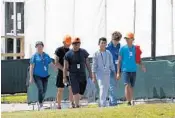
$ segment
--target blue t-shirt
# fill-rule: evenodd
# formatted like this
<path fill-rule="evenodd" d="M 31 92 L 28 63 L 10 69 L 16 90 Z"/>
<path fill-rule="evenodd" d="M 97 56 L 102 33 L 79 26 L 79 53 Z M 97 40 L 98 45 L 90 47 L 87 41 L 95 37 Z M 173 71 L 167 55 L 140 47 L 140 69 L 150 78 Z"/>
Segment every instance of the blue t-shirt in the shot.
<path fill-rule="evenodd" d="M 126 46 L 121 47 L 119 54 L 121 57 L 122 58 L 121 63 L 121 68 L 123 72 L 136 72 L 137 68 L 135 57 L 136 53 L 134 44 L 132 47 L 128 47 L 128 45 L 124 45 Z"/>
<path fill-rule="evenodd" d="M 116 45 L 118 46 L 114 46 L 112 42 L 110 42 L 107 47 L 106 49 L 110 51 L 113 57 L 113 62 L 115 66 L 115 70 L 117 71 L 117 65 L 119 52 L 120 47 L 120 43 L 118 44 Z"/>
<path fill-rule="evenodd" d="M 36 53 L 31 57 L 30 62 L 30 64 L 34 64 L 34 67 L 33 74 L 41 77 L 47 77 L 49 75 L 48 72 L 48 67 L 51 62 L 51 59 L 49 55 L 45 53 L 42 54 L 44 55 L 38 54 L 40 53 Z"/>

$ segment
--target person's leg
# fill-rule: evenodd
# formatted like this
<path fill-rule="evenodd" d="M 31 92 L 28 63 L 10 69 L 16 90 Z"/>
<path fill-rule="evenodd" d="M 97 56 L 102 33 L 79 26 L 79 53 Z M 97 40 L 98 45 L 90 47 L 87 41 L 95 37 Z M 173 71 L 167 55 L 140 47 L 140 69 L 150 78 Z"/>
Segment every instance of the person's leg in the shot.
<path fill-rule="evenodd" d="M 42 79 L 43 89 L 43 96 L 42 100 L 44 100 L 46 94 L 48 82 L 48 78 L 44 78 Z"/>
<path fill-rule="evenodd" d="M 110 75 L 106 74 L 108 75 L 105 75 L 104 80 L 104 84 L 103 82 L 104 88 L 103 92 L 104 90 L 104 98 L 105 100 L 103 104 L 104 104 L 104 108 L 105 107 L 107 106 L 106 99 L 108 95 L 108 92 L 110 84 Z"/>
<path fill-rule="evenodd" d="M 63 75 L 60 71 L 59 74 L 58 73 L 57 78 L 56 85 L 58 89 L 57 92 L 57 101 L 58 107 L 56 108 L 61 109 L 61 104 L 62 96 L 64 89 L 63 79 Z"/>
<path fill-rule="evenodd" d="M 43 88 L 42 81 L 40 77 L 34 76 L 34 80 L 36 85 L 38 89 L 38 99 L 40 106 L 42 106 L 43 98 Z"/>
<path fill-rule="evenodd" d="M 74 108 L 75 106 L 73 98 L 73 95 L 71 85 L 70 78 L 71 77 L 67 76 L 68 86 L 69 94 L 70 108 Z"/>
<path fill-rule="evenodd" d="M 109 105 L 112 106 L 116 106 L 117 104 L 117 80 L 115 79 L 114 72 L 111 72 L 110 79 L 109 93 Z"/>
<path fill-rule="evenodd" d="M 73 98 L 73 95 L 71 86 L 68 87 L 69 91 L 69 100 L 72 108 L 76 107 L 75 106 Z"/>
<path fill-rule="evenodd" d="M 105 107 L 106 105 L 106 98 L 108 93 L 109 85 L 109 75 L 107 79 L 104 75 L 102 76 L 100 76 L 102 77 L 98 79 L 99 91 L 99 102 L 100 106 L 99 104 L 100 107 Z M 108 78 L 108 82 L 107 80 Z"/>
<path fill-rule="evenodd" d="M 58 109 L 61 109 L 61 104 L 62 96 L 64 88 L 58 88 L 57 95 L 57 99 Z"/>
<path fill-rule="evenodd" d="M 97 82 L 98 82 L 99 90 L 99 107 L 102 107 L 103 105 L 103 89 L 102 80 L 98 79 Z"/>
<path fill-rule="evenodd" d="M 135 85 L 136 77 L 136 72 L 132 72 L 134 73 L 131 73 L 130 81 L 131 85 L 130 90 L 130 99 L 133 100 L 133 89 Z"/>
<path fill-rule="evenodd" d="M 79 106 L 79 98 L 80 100 L 79 93 L 80 92 L 78 79 L 76 76 L 72 75 L 70 77 L 71 86 L 73 95 L 73 97 L 75 104 L 76 107 Z"/>
<path fill-rule="evenodd" d="M 130 79 L 130 73 L 128 72 L 122 72 L 122 79 L 124 80 L 125 88 L 125 96 L 127 101 L 130 102 L 131 101 L 131 97 L 130 92 L 131 92 Z"/>
<path fill-rule="evenodd" d="M 83 80 L 84 81 L 80 81 L 79 85 L 80 89 L 79 96 L 80 94 L 80 100 L 81 100 L 83 96 L 86 89 L 87 84 L 86 77 L 86 76 L 79 78 Z"/>

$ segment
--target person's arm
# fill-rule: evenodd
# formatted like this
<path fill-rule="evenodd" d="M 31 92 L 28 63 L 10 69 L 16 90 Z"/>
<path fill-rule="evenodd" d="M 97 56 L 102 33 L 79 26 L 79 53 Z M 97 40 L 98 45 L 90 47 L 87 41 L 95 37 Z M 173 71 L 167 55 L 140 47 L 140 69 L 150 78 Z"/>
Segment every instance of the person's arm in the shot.
<path fill-rule="evenodd" d="M 146 69 L 143 63 L 142 64 L 142 60 L 139 64 L 143 72 L 146 72 Z"/>
<path fill-rule="evenodd" d="M 117 70 L 117 79 L 120 79 L 121 73 L 121 66 L 123 55 L 123 51 L 122 46 L 119 51 L 118 61 Z"/>
<path fill-rule="evenodd" d="M 34 64 L 30 64 L 30 82 L 34 81 L 33 80 L 33 74 Z"/>
<path fill-rule="evenodd" d="M 86 58 L 86 66 L 88 70 L 89 74 L 89 76 L 92 80 L 92 73 L 89 60 L 90 59 Z"/>
<path fill-rule="evenodd" d="M 111 52 L 109 52 L 110 60 L 109 59 L 110 63 L 110 67 L 111 71 L 115 72 L 115 67 L 113 62 L 113 58 Z"/>
<path fill-rule="evenodd" d="M 59 69 L 63 71 L 63 66 L 60 64 L 59 59 L 59 58 L 56 54 L 55 57 L 55 66 Z"/>
<path fill-rule="evenodd" d="M 120 56 L 119 55 L 118 59 L 117 72 L 119 74 L 120 74 L 121 64 L 122 57 Z"/>
<path fill-rule="evenodd" d="M 70 57 L 69 53 L 66 53 L 64 57 L 64 61 L 63 70 L 63 83 L 66 83 L 67 82 L 67 78 L 66 78 L 68 74 L 69 66 L 69 57 L 70 59 L 69 55 Z"/>
<path fill-rule="evenodd" d="M 85 62 L 85 64 L 88 70 L 89 74 L 89 78 L 93 79 L 92 78 L 92 73 L 89 60 L 88 58 L 89 54 L 86 50 L 83 50 L 84 54 Z"/>
<path fill-rule="evenodd" d="M 36 56 L 32 56 L 31 60 L 30 58 L 30 63 L 29 72 L 30 78 L 29 82 L 32 83 L 33 81 L 33 72 L 35 64 L 35 58 L 34 57 Z"/>
<path fill-rule="evenodd" d="M 96 77 L 97 65 L 97 58 L 95 53 L 92 58 L 92 78 L 94 82 L 96 81 Z"/>
<path fill-rule="evenodd" d="M 64 83 L 68 80 L 66 78 L 68 71 L 67 71 L 69 67 L 69 64 L 67 60 L 64 60 L 63 75 L 63 83 Z"/>

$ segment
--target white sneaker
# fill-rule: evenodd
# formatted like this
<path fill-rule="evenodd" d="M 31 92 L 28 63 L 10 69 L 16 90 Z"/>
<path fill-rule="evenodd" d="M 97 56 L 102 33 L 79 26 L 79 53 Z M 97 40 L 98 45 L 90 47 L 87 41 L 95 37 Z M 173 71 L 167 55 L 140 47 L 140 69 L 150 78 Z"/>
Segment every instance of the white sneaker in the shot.
<path fill-rule="evenodd" d="M 44 109 L 44 107 L 40 107 L 40 111 L 43 111 Z"/>
<path fill-rule="evenodd" d="M 38 109 L 39 111 L 44 110 L 43 104 L 39 104 L 39 108 Z"/>

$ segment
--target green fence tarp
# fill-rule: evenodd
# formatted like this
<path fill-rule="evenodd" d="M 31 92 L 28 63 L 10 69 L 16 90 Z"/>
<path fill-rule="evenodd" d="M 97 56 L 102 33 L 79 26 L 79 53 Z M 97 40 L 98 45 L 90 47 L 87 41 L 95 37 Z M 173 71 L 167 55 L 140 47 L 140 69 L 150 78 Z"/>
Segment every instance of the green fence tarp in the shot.
<path fill-rule="evenodd" d="M 147 68 L 147 72 L 145 73 L 141 71 L 140 67 L 138 67 L 136 80 L 136 84 L 134 90 L 134 97 L 135 99 L 144 98 L 168 98 L 175 97 L 175 62 L 173 62 L 162 60 L 158 61 L 148 61 L 144 62 L 145 67 Z M 56 81 L 56 76 L 57 72 L 53 72 L 55 71 L 51 68 L 50 67 L 49 71 L 51 75 L 48 82 L 48 88 L 47 90 L 45 99 L 52 98 L 56 99 L 56 95 L 57 89 L 55 85 Z M 34 83 L 33 84 L 29 86 L 27 91 L 28 97 L 28 103 L 36 102 L 37 100 L 37 96 L 38 92 Z M 119 80 L 117 86 L 117 91 L 118 99 L 124 98 L 124 84 L 123 80 Z M 63 97 L 64 100 L 68 99 L 68 91 L 69 90 L 65 89 Z M 97 88 L 97 98 L 99 90 L 97 86 Z"/>

